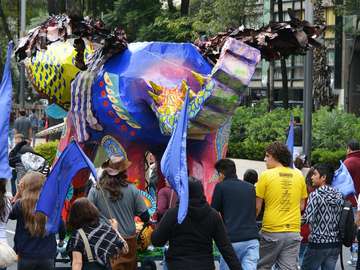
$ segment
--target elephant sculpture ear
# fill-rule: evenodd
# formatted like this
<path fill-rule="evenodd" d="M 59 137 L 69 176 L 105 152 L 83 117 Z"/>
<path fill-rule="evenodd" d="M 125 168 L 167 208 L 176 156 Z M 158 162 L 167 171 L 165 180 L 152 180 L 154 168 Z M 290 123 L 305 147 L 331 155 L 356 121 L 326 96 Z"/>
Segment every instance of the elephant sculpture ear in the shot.
<path fill-rule="evenodd" d="M 187 81 L 183 80 L 180 85 L 170 88 L 165 86 L 159 85 L 152 81 L 149 81 L 148 84 L 151 89 L 147 91 L 152 101 L 151 107 L 158 119 L 161 132 L 165 135 L 171 135 L 172 131 L 176 124 L 178 115 L 182 107 L 185 97 L 187 90 L 189 90 L 189 98 L 192 99 L 190 103 L 194 103 L 198 98 L 203 96 L 202 90 L 197 93 L 190 89 Z M 200 81 L 200 85 L 202 85 L 204 81 Z M 199 81 L 201 75 L 198 75 Z"/>

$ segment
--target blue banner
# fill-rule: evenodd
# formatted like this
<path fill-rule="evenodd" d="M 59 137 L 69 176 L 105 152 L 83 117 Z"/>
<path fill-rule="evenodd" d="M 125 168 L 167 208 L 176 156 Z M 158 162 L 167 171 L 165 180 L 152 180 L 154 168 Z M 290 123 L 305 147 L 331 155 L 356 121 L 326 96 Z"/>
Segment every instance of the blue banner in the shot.
<path fill-rule="evenodd" d="M 10 115 L 11 111 L 12 103 L 12 89 L 11 66 L 11 56 L 13 48 L 13 43 L 11 40 L 8 45 L 6 62 L 5 64 L 4 71 L 0 87 L 0 109 L 0 146 L 0 178 L 6 179 L 10 179 L 12 175 L 8 157 L 8 143 Z"/>
<path fill-rule="evenodd" d="M 344 196 L 355 194 L 354 182 L 348 170 L 345 165 L 345 164 L 340 161 L 341 164 L 338 170 L 336 170 L 334 176 L 332 184 L 332 187 L 338 190 Z"/>
<path fill-rule="evenodd" d="M 176 126 L 173 132 L 166 149 L 161 160 L 161 170 L 164 176 L 174 190 L 177 192 L 179 200 L 178 223 L 181 224 L 187 215 L 189 195 L 188 194 L 188 175 L 187 166 L 186 145 L 187 133 L 188 113 L 189 93 L 188 89 L 185 98 L 182 109 L 178 118 Z"/>
<path fill-rule="evenodd" d="M 294 147 L 294 123 L 293 114 L 291 114 L 288 135 L 286 142 L 287 147 L 290 152 L 292 157 L 293 157 Z"/>
<path fill-rule="evenodd" d="M 72 141 L 62 153 L 52 169 L 44 185 L 38 200 L 36 208 L 36 211 L 44 213 L 48 217 L 48 221 L 46 225 L 46 228 L 49 233 L 54 233 L 58 232 L 61 219 L 61 212 L 63 208 L 67 193 L 72 180 L 80 170 L 86 168 L 90 169 L 93 176 L 97 179 L 96 169 L 92 163 L 84 153 L 76 142 Z"/>

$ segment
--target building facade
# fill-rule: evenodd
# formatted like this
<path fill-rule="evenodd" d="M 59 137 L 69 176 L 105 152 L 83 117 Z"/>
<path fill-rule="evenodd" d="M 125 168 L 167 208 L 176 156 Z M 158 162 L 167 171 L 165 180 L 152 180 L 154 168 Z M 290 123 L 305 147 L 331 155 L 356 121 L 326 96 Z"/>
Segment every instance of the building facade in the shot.
<path fill-rule="evenodd" d="M 304 85 L 304 74 L 305 56 L 300 55 L 298 56 L 290 56 L 286 61 L 288 79 L 289 97 L 289 105 L 302 105 Z M 331 68 L 332 86 L 334 79 L 335 51 L 335 10 L 332 1 L 324 1 L 325 13 L 325 18 L 327 26 L 323 41 L 327 49 L 327 63 Z M 249 93 L 251 97 L 251 101 L 255 102 L 260 99 L 267 96 L 268 82 L 268 70 L 269 64 L 263 60 L 262 64 L 258 66 L 249 87 Z M 270 20 L 270 0 L 258 0 L 256 10 L 260 19 L 256 23 L 255 27 L 260 27 L 267 24 Z M 280 62 L 280 61 L 275 61 L 274 77 L 274 90 L 273 97 L 275 105 L 281 106 L 282 102 L 280 92 L 282 89 L 282 80 Z M 296 13 L 298 18 L 304 18 L 304 1 L 294 0 L 283 0 L 284 21 L 290 20 L 287 10 L 292 9 Z M 275 21 L 278 21 L 279 16 L 278 12 L 277 1 L 274 1 L 274 17 Z"/>

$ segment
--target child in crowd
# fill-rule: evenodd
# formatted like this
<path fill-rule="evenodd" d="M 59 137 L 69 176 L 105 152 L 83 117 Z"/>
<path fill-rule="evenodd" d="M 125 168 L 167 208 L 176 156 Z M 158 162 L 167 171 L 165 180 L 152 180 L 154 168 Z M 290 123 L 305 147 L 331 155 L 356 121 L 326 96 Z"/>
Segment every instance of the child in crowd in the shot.
<path fill-rule="evenodd" d="M 18 270 L 53 270 L 55 266 L 56 246 L 56 241 L 55 234 L 48 234 L 45 227 L 47 220 L 46 216 L 41 213 L 35 211 L 36 204 L 41 190 L 45 180 L 45 176 L 43 174 L 36 172 L 28 172 L 21 180 L 19 187 L 19 200 L 16 201 L 10 214 L 8 219 L 17 220 L 14 241 L 15 246 L 14 249 L 18 256 Z"/>

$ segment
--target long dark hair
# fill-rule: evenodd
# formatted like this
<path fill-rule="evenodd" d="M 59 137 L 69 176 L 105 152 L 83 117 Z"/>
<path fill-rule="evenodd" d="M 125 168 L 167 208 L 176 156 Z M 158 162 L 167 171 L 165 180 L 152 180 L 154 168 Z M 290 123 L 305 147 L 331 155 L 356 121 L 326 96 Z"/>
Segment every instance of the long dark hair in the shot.
<path fill-rule="evenodd" d="M 5 222 L 6 217 L 7 215 L 7 211 L 10 209 L 7 209 L 6 198 L 5 196 L 6 192 L 6 179 L 0 178 L 0 221 Z"/>
<path fill-rule="evenodd" d="M 105 171 L 103 171 L 102 175 L 99 182 L 100 187 L 109 192 L 110 198 L 111 201 L 115 201 L 119 199 L 121 200 L 123 196 L 121 189 L 128 186 L 127 175 L 126 171 L 121 172 L 118 174 L 114 176 L 110 175 Z"/>
<path fill-rule="evenodd" d="M 99 224 L 100 214 L 98 210 L 95 205 L 88 200 L 88 199 L 83 197 L 76 200 L 75 201 L 71 207 L 68 220 L 68 226 L 72 229 L 76 230 L 80 228 L 82 228 L 86 226 L 91 225 L 97 226 Z"/>

